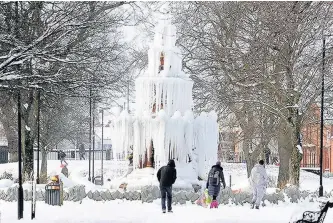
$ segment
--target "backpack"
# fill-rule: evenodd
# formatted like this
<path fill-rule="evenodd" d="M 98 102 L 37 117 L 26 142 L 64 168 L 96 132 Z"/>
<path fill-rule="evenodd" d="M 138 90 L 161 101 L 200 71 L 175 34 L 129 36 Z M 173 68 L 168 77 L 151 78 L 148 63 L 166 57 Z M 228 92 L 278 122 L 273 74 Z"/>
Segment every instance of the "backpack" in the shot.
<path fill-rule="evenodd" d="M 216 168 L 212 168 L 209 174 L 208 181 L 209 179 L 209 185 L 215 186 L 219 185 L 220 181 L 220 178 L 221 170 L 220 170 Z"/>

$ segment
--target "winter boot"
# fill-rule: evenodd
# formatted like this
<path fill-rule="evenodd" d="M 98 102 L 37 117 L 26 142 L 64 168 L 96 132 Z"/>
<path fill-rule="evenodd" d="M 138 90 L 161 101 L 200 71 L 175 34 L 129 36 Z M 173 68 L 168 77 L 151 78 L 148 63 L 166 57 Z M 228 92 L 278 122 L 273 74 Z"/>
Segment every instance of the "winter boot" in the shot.
<path fill-rule="evenodd" d="M 214 199 L 211 203 L 210 208 L 218 208 L 218 202 L 215 200 Z"/>
<path fill-rule="evenodd" d="M 215 208 L 218 208 L 219 204 L 217 200 L 215 200 Z"/>
<path fill-rule="evenodd" d="M 251 204 L 251 209 L 254 209 L 255 203 L 253 201 Z"/>
<path fill-rule="evenodd" d="M 164 209 L 163 208 L 162 213 L 166 213 L 166 210 Z"/>
<path fill-rule="evenodd" d="M 173 211 L 172 210 L 168 210 L 169 213 L 173 213 Z"/>
<path fill-rule="evenodd" d="M 258 207 L 256 204 L 255 209 L 259 209 L 259 205 Z"/>

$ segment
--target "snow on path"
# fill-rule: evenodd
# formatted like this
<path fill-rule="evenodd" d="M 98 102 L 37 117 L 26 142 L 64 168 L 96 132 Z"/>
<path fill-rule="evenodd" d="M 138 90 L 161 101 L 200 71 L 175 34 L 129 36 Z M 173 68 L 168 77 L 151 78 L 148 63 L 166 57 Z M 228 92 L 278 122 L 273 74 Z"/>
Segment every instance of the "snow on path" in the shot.
<path fill-rule="evenodd" d="M 231 184 L 234 189 L 243 188 L 248 185 L 246 165 L 245 163 L 222 163 L 223 170 L 227 185 L 229 186 L 229 177 L 231 174 Z M 313 192 L 319 189 L 319 176 L 313 173 L 307 172 L 301 169 L 300 174 L 300 190 L 308 190 Z M 325 192 L 329 192 L 333 190 L 333 178 L 327 178 L 323 177 L 323 185 Z M 277 180 L 279 167 L 272 165 L 267 165 L 266 167 L 268 175 L 274 176 Z"/>
<path fill-rule="evenodd" d="M 287 203 L 277 205 L 269 205 L 259 210 L 253 210 L 249 209 L 249 205 L 239 206 L 221 206 L 217 209 L 212 210 L 203 208 L 192 204 L 182 205 L 174 205 L 174 213 L 170 214 L 162 214 L 160 207 L 160 199 L 151 204 L 134 201 L 134 202 L 120 200 L 116 201 L 102 202 L 97 202 L 89 200 L 84 200 L 82 204 L 71 202 L 65 202 L 63 207 L 55 207 L 46 205 L 42 202 L 37 202 L 36 218 L 33 222 L 40 223 L 127 223 L 131 222 L 136 223 L 168 223 L 172 222 L 189 223 L 197 223 L 201 222 L 210 223 L 268 223 L 280 223 L 284 222 L 287 223 L 295 212 L 301 213 L 305 210 L 312 210 L 318 204 L 312 203 L 291 204 Z M 1 223 L 30 222 L 30 202 L 25 202 L 25 216 L 23 220 L 17 221 L 17 202 L 0 202 L 1 218 Z M 333 223 L 333 210 L 329 210 L 324 223 Z"/>
<path fill-rule="evenodd" d="M 69 185 L 74 184 L 82 184 L 86 185 L 86 189 L 100 188 L 100 186 L 96 186 L 92 184 L 88 181 L 88 177 L 89 161 L 87 160 L 68 160 L 69 179 L 68 183 Z M 110 183 L 108 179 L 112 180 L 121 176 L 127 171 L 128 161 L 116 161 L 105 160 L 103 169 L 105 182 L 104 188 L 110 188 Z M 0 164 L 0 176 L 5 172 L 12 174 L 15 180 L 18 176 L 18 163 L 14 163 Z M 60 160 L 48 160 L 48 176 L 58 174 L 61 172 L 60 164 Z M 95 176 L 100 175 L 101 171 L 101 160 L 95 160 Z M 38 167 L 35 161 L 35 169 Z"/>

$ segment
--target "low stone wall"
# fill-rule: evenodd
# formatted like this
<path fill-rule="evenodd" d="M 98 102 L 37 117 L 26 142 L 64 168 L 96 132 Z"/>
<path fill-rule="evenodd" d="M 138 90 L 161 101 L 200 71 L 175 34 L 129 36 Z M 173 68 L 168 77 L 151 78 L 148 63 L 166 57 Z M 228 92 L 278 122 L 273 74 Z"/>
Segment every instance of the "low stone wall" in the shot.
<path fill-rule="evenodd" d="M 177 204 L 177 203 L 181 204 L 185 204 L 187 201 L 194 202 L 200 197 L 200 196 L 199 192 L 194 192 L 194 190 L 193 189 L 183 190 L 175 189 L 177 190 L 173 190 L 173 203 Z M 159 187 L 155 186 L 146 186 L 141 189 L 141 201 L 143 202 L 147 202 L 149 203 L 154 201 L 152 200 L 155 200 L 161 197 Z"/>
<path fill-rule="evenodd" d="M 132 201 L 135 200 L 140 200 L 148 203 L 152 202 L 160 197 L 160 192 L 158 186 L 145 186 L 139 191 L 130 191 L 108 190 L 108 189 L 97 191 L 88 191 L 86 194 L 85 185 L 78 185 L 64 191 L 64 200 L 77 202 L 82 200 L 85 198 L 91 199 L 97 201 L 107 201 L 120 199 L 124 199 Z M 288 187 L 282 191 L 278 190 L 274 193 L 265 194 L 264 202 L 269 202 L 275 204 L 282 202 L 288 201 L 296 203 L 302 200 L 307 199 L 311 202 L 315 201 L 318 197 L 318 192 L 311 193 L 307 191 L 301 191 L 296 187 Z M 222 189 L 219 196 L 217 198 L 220 204 L 226 204 L 243 205 L 251 202 L 252 197 L 252 193 L 246 191 L 242 191 L 238 193 L 233 193 L 231 189 L 227 187 L 226 189 Z M 187 190 L 173 190 L 173 204 L 185 204 L 186 202 L 190 202 L 194 203 L 202 194 L 189 189 Z M 10 201 L 17 201 L 17 195 L 18 187 L 12 187 L 5 190 L 0 190 L 0 200 Z M 36 197 L 38 201 L 45 201 L 45 190 L 38 189 L 37 192 Z M 31 190 L 24 190 L 24 200 L 31 200 L 32 196 Z M 326 197 L 333 197 L 333 190 L 332 192 L 323 194 Z"/>

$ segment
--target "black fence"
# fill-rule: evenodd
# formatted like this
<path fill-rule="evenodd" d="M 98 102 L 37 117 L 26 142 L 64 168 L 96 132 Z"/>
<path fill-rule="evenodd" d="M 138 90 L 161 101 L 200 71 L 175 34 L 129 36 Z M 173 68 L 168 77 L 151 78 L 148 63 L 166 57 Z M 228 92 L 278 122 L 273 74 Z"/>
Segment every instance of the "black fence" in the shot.
<path fill-rule="evenodd" d="M 64 152 L 66 156 L 65 159 L 68 160 L 85 160 L 89 159 L 89 150 L 86 150 L 84 154 L 81 154 L 77 149 L 76 151 L 72 150 L 66 150 L 62 151 Z M 60 156 L 58 151 L 49 151 L 47 155 L 47 160 L 60 160 Z M 103 159 L 106 160 L 112 160 L 113 158 L 112 150 L 108 149 L 110 150 L 103 150 Z M 93 150 L 91 150 L 91 160 L 92 158 L 94 153 L 94 159 L 97 160 L 101 160 L 102 158 L 102 150 L 95 150 L 93 153 Z M 35 161 L 37 158 L 37 150 L 34 150 L 34 155 Z M 41 159 L 42 157 L 41 151 L 38 158 Z"/>
<path fill-rule="evenodd" d="M 4 150 L 0 150 L 0 164 L 8 163 L 9 161 L 9 155 L 8 151 Z"/>
<path fill-rule="evenodd" d="M 319 167 L 319 163 L 317 158 L 316 153 L 313 153 L 305 152 L 303 155 L 300 166 L 302 167 L 300 168 L 317 168 Z"/>
<path fill-rule="evenodd" d="M 85 154 L 83 155 L 78 152 L 80 151 L 63 151 L 66 155 L 65 159 L 68 160 L 85 160 L 89 159 L 89 150 L 86 150 Z M 2 164 L 9 163 L 10 155 L 8 151 L 0 149 L 0 164 Z M 60 160 L 60 157 L 58 151 L 49 151 L 47 155 L 47 160 Z M 103 160 L 112 160 L 115 158 L 113 154 L 111 149 L 107 149 L 109 150 L 103 150 Z M 94 150 L 96 151 L 91 150 L 91 160 L 94 157 L 95 160 L 101 160 L 102 158 L 102 150 Z M 34 149 L 34 159 L 37 160 L 37 149 Z M 118 159 L 126 159 L 126 157 L 122 155 L 123 156 L 118 155 Z M 40 151 L 39 157 L 40 161 L 42 159 L 42 155 Z"/>

